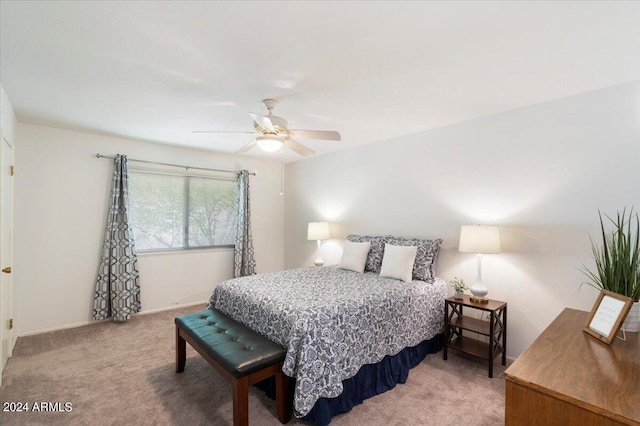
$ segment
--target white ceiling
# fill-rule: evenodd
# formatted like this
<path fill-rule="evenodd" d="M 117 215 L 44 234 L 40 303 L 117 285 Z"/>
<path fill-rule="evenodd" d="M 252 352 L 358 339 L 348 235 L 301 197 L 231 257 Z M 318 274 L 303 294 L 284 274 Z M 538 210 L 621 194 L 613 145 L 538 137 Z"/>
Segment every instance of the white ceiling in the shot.
<path fill-rule="evenodd" d="M 288 119 L 290 128 L 337 130 L 342 134 L 343 141 L 299 140 L 321 154 L 387 139 L 621 83 L 640 78 L 640 2 L 508 2 L 504 1 L 440 2 L 286 2 L 145 2 L 24 2 L 2 1 L 0 8 L 0 79 L 20 121 L 109 134 L 128 138 L 182 145 L 231 153 L 253 139 L 249 134 L 226 135 L 192 134 L 192 130 L 253 130 L 247 111 L 265 113 L 260 100 L 269 97 L 281 100 L 274 113 Z M 288 153 L 287 162 L 302 158 Z"/>

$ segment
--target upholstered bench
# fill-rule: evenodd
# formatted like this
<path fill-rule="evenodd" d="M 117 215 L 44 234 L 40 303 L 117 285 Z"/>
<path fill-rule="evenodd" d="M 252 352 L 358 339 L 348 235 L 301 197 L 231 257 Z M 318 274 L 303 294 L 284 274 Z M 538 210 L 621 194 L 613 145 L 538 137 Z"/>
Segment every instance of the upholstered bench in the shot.
<path fill-rule="evenodd" d="M 186 341 L 223 376 L 233 387 L 233 426 L 248 426 L 248 387 L 268 377 L 275 376 L 276 386 L 276 412 L 280 423 L 287 423 L 290 419 L 289 379 L 282 372 L 282 364 L 287 351 L 282 347 L 234 320 L 217 310 L 207 310 L 185 315 L 175 318 L 176 330 L 176 373 L 184 372 L 186 360 Z"/>

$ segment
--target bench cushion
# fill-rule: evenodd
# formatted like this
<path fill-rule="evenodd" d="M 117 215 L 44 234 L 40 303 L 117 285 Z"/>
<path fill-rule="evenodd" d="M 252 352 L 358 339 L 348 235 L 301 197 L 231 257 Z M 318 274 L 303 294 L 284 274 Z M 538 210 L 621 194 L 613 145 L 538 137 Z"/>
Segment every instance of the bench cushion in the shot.
<path fill-rule="evenodd" d="M 175 319 L 176 325 L 186 334 L 196 341 L 199 347 L 205 351 L 219 364 L 237 378 L 243 377 L 278 362 L 282 362 L 285 358 L 286 352 L 284 348 L 216 310 L 206 310 L 201 312 L 180 316 Z"/>

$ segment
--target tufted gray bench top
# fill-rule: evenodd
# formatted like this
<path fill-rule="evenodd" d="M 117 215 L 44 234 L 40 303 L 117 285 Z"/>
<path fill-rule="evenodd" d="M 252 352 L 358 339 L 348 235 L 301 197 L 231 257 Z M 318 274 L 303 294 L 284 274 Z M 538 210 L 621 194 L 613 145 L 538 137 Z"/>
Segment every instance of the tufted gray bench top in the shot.
<path fill-rule="evenodd" d="M 185 315 L 175 318 L 175 323 L 183 332 L 196 341 L 198 345 L 222 367 L 237 378 L 243 377 L 273 364 L 281 362 L 285 359 L 286 351 L 283 347 L 232 319 L 218 310 L 206 310 L 204 311 Z"/>

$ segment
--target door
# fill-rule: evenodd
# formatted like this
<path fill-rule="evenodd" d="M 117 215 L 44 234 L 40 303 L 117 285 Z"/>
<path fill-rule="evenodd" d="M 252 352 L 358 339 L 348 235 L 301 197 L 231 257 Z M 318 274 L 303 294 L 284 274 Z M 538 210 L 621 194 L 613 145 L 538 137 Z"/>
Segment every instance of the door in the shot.
<path fill-rule="evenodd" d="M 5 366 L 7 361 L 11 354 L 12 332 L 9 325 L 12 312 L 12 276 L 11 272 L 12 256 L 12 243 L 11 239 L 12 219 L 12 187 L 11 176 L 12 148 L 2 134 L 0 129 L 0 269 L 3 269 L 0 273 L 0 350 L 1 356 L 0 385 L 2 381 L 1 372 Z"/>

